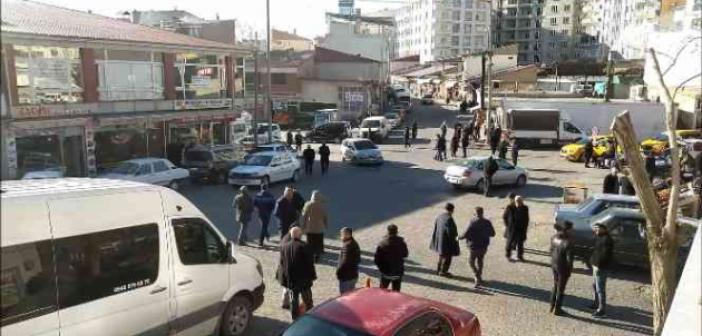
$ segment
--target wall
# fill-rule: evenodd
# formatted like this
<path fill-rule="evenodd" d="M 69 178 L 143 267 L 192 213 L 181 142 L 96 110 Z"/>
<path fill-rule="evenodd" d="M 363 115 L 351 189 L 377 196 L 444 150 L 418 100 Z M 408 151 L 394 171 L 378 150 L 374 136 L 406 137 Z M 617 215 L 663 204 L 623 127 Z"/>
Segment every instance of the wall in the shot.
<path fill-rule="evenodd" d="M 340 62 L 325 62 L 323 63 L 317 63 L 315 69 L 317 78 L 322 79 L 345 80 L 350 80 L 354 81 L 363 80 L 368 80 L 377 81 L 385 77 L 381 77 L 380 64 L 376 63 L 362 63 Z"/>
<path fill-rule="evenodd" d="M 392 49 L 391 45 L 392 41 L 387 36 L 377 35 L 356 34 L 354 31 L 355 24 L 351 23 L 329 22 L 329 32 L 321 46 L 330 49 L 354 55 L 360 55 L 364 57 L 379 61 L 386 61 Z"/>
<path fill-rule="evenodd" d="M 536 84 L 538 69 L 533 67 L 514 71 L 508 71 L 494 75 L 494 80 L 500 81 L 499 87 L 495 91 L 506 91 L 515 92 L 533 90 Z"/>
<path fill-rule="evenodd" d="M 309 79 L 302 79 L 301 83 L 302 89 L 302 100 L 306 102 L 321 102 L 326 103 L 339 104 L 339 93 L 338 88 L 344 85 L 345 82 L 339 82 L 321 81 Z M 348 86 L 357 86 L 359 83 L 348 83 Z"/>
<path fill-rule="evenodd" d="M 308 41 L 302 40 L 274 40 L 271 46 L 271 50 L 287 50 L 291 49 L 297 52 L 310 50 L 314 49 L 311 47 L 313 46 L 312 41 L 306 40 Z"/>
<path fill-rule="evenodd" d="M 470 55 L 472 56 L 465 57 L 463 61 L 464 78 L 469 78 L 475 76 L 481 76 L 481 71 L 482 57 L 479 55 Z M 492 59 L 493 65 L 493 71 L 498 71 L 515 67 L 517 66 L 517 55 L 493 55 Z M 486 70 L 487 68 L 487 60 L 486 62 Z"/>

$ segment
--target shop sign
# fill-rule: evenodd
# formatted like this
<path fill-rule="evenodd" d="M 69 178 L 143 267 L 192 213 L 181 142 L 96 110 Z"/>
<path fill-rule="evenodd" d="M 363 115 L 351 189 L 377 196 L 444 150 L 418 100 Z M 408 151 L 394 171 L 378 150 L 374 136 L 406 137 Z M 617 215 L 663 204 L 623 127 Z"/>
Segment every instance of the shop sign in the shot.
<path fill-rule="evenodd" d="M 190 85 L 189 83 L 190 88 L 206 88 L 210 87 L 211 79 L 209 76 L 192 75 L 191 80 Z"/>
<path fill-rule="evenodd" d="M 11 111 L 13 117 L 17 119 L 30 118 L 61 117 L 71 116 L 86 115 L 93 113 L 96 109 L 96 104 L 64 104 L 60 105 L 40 105 L 18 106 L 12 107 Z"/>
<path fill-rule="evenodd" d="M 174 105 L 174 109 L 179 110 L 201 109 L 220 108 L 227 108 L 231 106 L 231 99 L 198 99 L 194 100 L 176 100 Z"/>

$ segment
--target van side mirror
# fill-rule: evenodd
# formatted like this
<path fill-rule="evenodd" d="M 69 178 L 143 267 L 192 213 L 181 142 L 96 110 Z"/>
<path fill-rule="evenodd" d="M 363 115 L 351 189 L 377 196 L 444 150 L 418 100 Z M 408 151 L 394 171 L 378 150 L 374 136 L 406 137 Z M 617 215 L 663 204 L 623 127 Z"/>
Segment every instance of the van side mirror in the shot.
<path fill-rule="evenodd" d="M 230 264 L 236 264 L 237 262 L 236 258 L 235 257 L 234 244 L 231 240 L 227 240 L 226 245 L 226 262 Z"/>

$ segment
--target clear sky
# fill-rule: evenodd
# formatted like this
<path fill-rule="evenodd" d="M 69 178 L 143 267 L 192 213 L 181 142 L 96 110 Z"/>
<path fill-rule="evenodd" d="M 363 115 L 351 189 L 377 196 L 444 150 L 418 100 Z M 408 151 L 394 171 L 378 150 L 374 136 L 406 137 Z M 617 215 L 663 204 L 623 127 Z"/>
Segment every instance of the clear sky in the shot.
<path fill-rule="evenodd" d="M 221 19 L 236 19 L 242 23 L 243 31 L 236 33 L 240 36 L 246 36 L 246 30 L 257 29 L 262 33 L 265 29 L 265 0 L 33 0 L 36 1 L 84 11 L 90 10 L 94 13 L 115 17 L 124 11 L 139 10 L 170 10 L 175 8 L 188 11 L 206 19 L 214 19 L 218 13 Z M 326 29 L 325 12 L 338 12 L 338 0 L 271 0 L 271 27 L 291 31 L 296 28 L 298 34 L 310 38 L 325 34 Z M 356 8 L 361 8 L 362 13 L 366 13 L 400 6 L 394 0 L 389 3 L 381 1 L 375 2 L 371 0 L 362 1 L 356 0 Z"/>

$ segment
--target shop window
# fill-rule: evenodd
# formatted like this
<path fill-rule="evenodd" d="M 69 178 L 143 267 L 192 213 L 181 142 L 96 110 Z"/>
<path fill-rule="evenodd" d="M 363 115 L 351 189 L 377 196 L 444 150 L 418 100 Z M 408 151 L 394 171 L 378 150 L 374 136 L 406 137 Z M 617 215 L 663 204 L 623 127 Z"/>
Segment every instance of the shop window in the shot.
<path fill-rule="evenodd" d="M 78 103 L 82 101 L 82 76 L 79 52 L 79 48 L 70 48 L 14 45 L 17 87 L 19 103 L 24 104 Z"/>
<path fill-rule="evenodd" d="M 97 61 L 98 69 L 100 99 L 104 101 L 164 99 L 162 54 L 142 51 L 106 50 L 99 49 L 95 54 L 100 56 Z"/>
<path fill-rule="evenodd" d="M 153 284 L 158 277 L 159 263 L 159 235 L 157 223 L 141 225 L 63 238 L 55 240 L 59 304 L 61 309 L 96 300 L 110 296 L 120 294 Z"/>
<path fill-rule="evenodd" d="M 108 129 L 95 132 L 95 153 L 97 166 L 99 170 L 104 170 L 116 166 L 119 162 L 131 159 L 145 157 L 147 152 L 147 139 L 143 130 L 127 127 L 122 128 Z"/>
<path fill-rule="evenodd" d="M 176 54 L 175 70 L 174 74 L 178 99 L 214 99 L 226 97 L 226 87 L 224 57 L 217 55 L 204 55 L 193 53 Z"/>
<path fill-rule="evenodd" d="M 2 267 L 1 282 L 2 290 L 0 300 L 2 304 L 1 309 L 2 325 L 5 326 L 47 314 L 57 310 L 54 264 L 51 241 L 47 240 L 31 243 L 2 247 Z"/>

